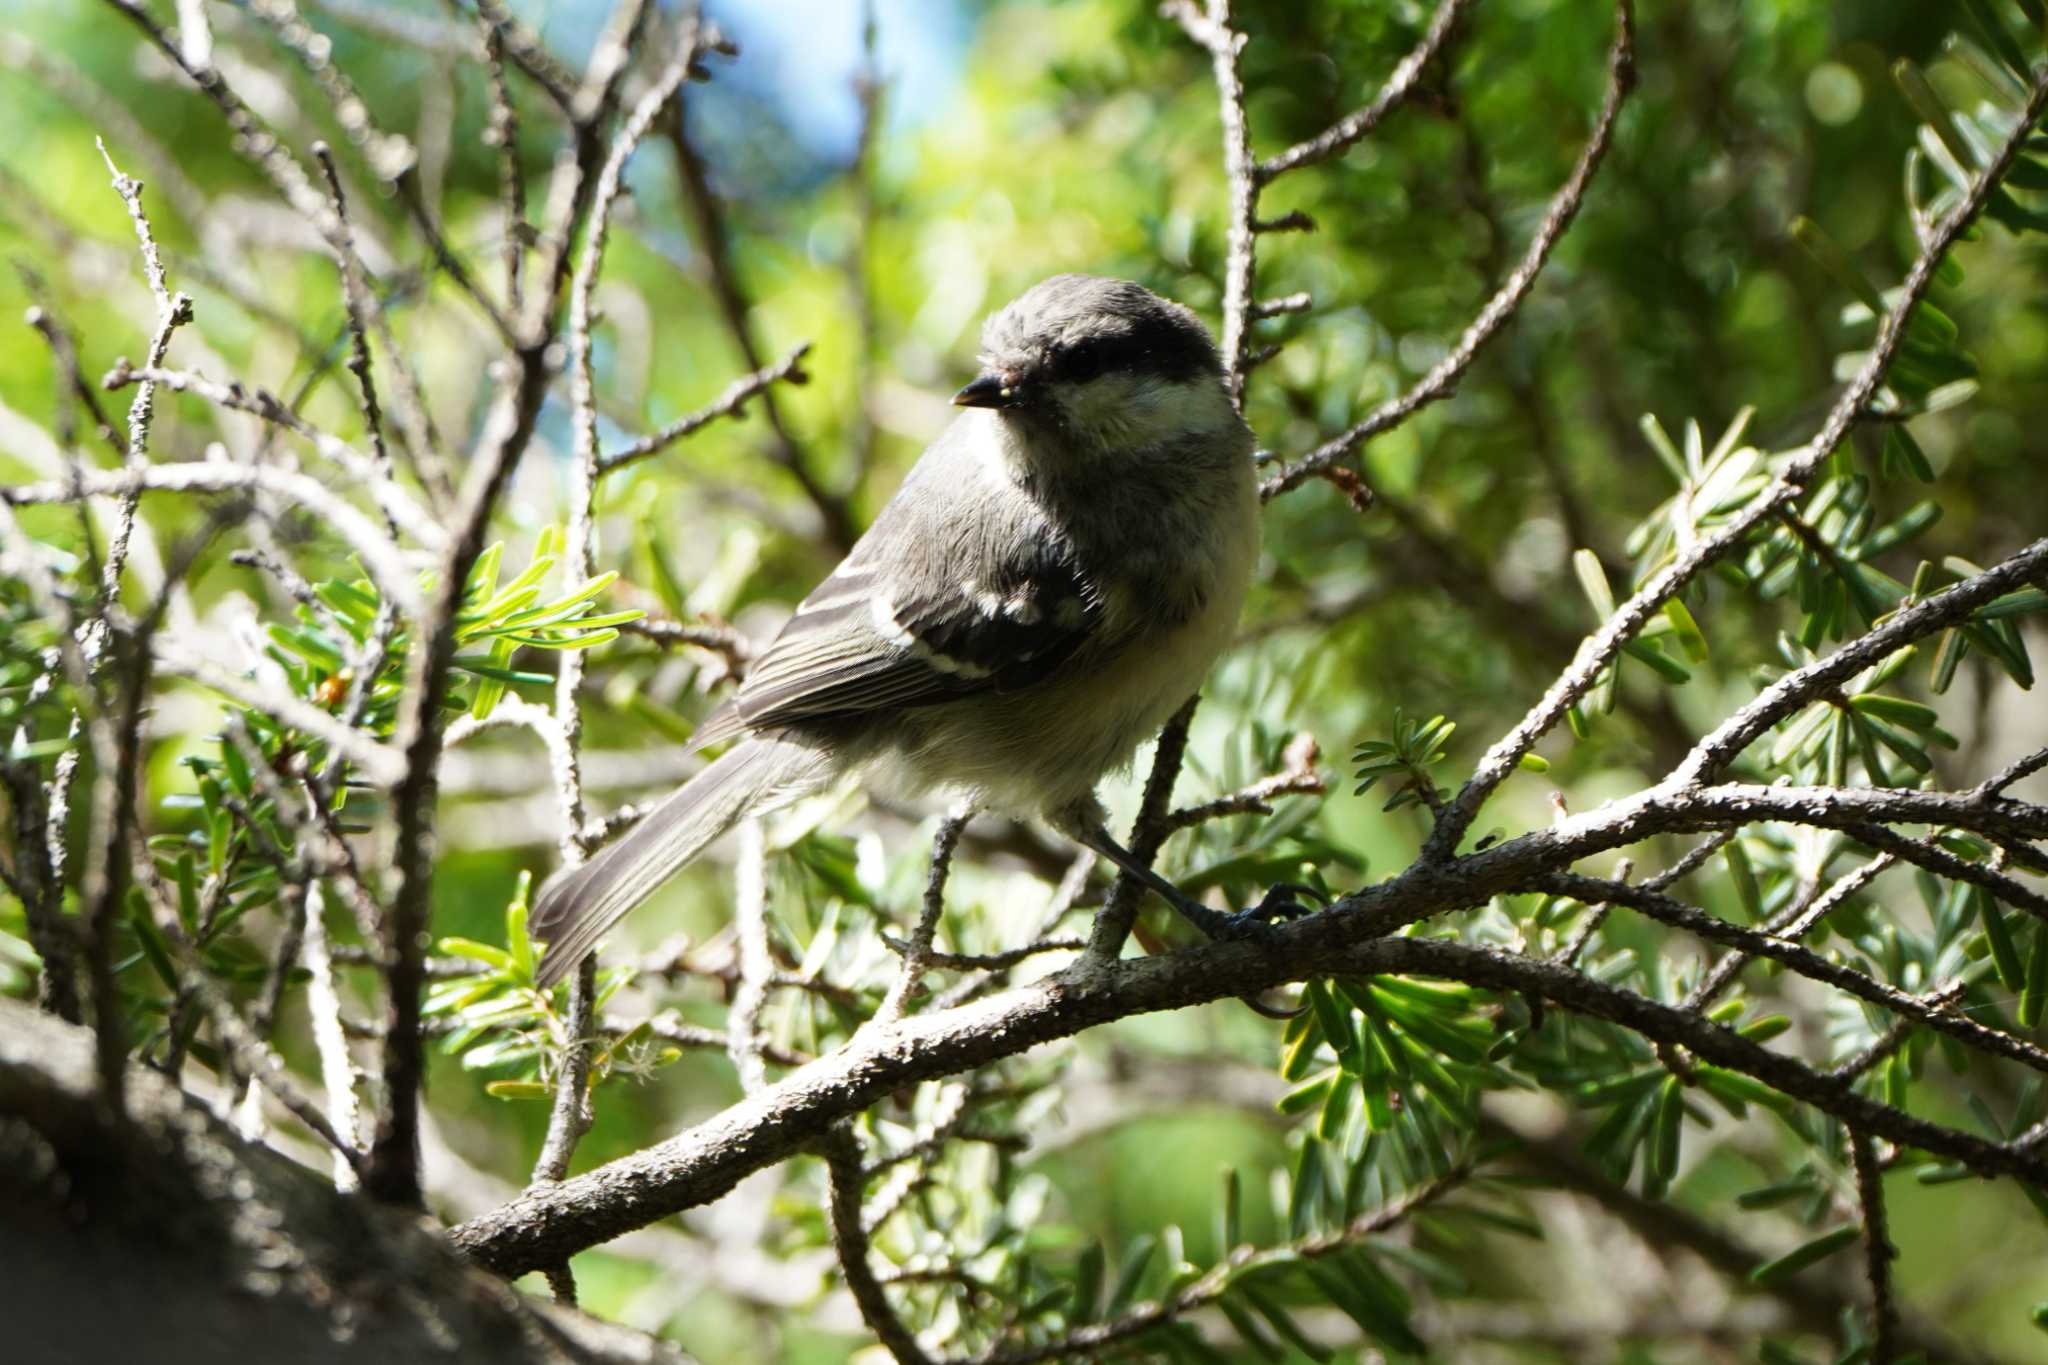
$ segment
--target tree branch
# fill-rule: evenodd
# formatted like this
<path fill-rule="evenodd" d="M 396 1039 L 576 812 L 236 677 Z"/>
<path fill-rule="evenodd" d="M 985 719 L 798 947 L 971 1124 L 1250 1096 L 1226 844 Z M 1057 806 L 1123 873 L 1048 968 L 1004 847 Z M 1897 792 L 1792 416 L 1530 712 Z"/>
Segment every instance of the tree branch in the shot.
<path fill-rule="evenodd" d="M 1452 348 L 1415 386 L 1264 481 L 1261 494 L 1268 500 L 1295 488 L 1346 458 L 1357 446 L 1402 424 L 1423 407 L 1447 397 L 1483 347 L 1520 308 L 1579 209 L 1608 148 L 1621 107 L 1634 86 L 1633 15 L 1632 0 L 1619 0 L 1616 7 L 1616 30 L 1608 61 L 1609 82 L 1603 104 L 1590 136 L 1570 176 L 1551 201 L 1544 218 L 1518 266 L 1487 303 Z"/>
<path fill-rule="evenodd" d="M 1487 798 L 1533 747 L 1590 688 L 1652 614 L 1795 497 L 1818 472 L 1876 392 L 1904 340 L 1907 316 L 1928 290 L 1946 253 L 1977 217 L 2012 164 L 2029 131 L 2048 107 L 2048 68 L 2036 77 L 2022 116 L 1971 189 L 1935 229 L 1898 292 L 1897 303 L 1886 313 L 1866 362 L 1836 402 L 1813 439 L 1767 487 L 1725 525 L 1693 542 L 1647 581 L 1580 648 L 1575 658 L 1518 725 L 1489 749 L 1437 825 L 1425 850 L 1425 857 L 1446 857 L 1466 832 Z"/>
<path fill-rule="evenodd" d="M 1394 972 L 1441 976 L 1502 992 L 1538 995 L 1563 1008 L 1620 1024 L 1654 1042 L 1683 1046 L 1704 1062 L 1745 1073 L 1791 1097 L 1888 1140 L 1958 1161 L 1979 1175 L 2011 1175 L 2048 1188 L 2048 1155 L 1939 1125 L 1861 1096 L 1846 1084 L 1688 1011 L 1603 984 L 1559 964 L 1444 940 L 1398 937 L 1358 940 L 1327 914 L 1277 929 L 1260 942 L 1215 942 L 1160 957 L 1137 958 L 1060 973 L 1009 992 L 878 1028 L 683 1134 L 557 1185 L 527 1191 L 518 1200 L 450 1230 L 456 1244 L 480 1264 L 509 1275 L 550 1263 L 667 1215 L 716 1199 L 749 1173 L 790 1157 L 839 1122 L 909 1084 L 971 1069 L 1118 1018 L 1245 995 L 1311 976 Z M 1383 919 L 1413 912 L 1419 899 L 1473 905 L 1490 896 L 1485 883 L 1436 869 L 1367 892 Z"/>

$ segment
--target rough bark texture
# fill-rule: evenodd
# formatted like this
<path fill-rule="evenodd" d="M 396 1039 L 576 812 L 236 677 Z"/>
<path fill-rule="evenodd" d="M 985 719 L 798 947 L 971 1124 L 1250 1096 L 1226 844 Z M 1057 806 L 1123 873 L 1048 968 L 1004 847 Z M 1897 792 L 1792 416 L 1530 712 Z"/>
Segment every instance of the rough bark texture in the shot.
<path fill-rule="evenodd" d="M 22 1365 L 145 1360 L 157 1365 L 245 1360 L 287 1362 L 590 1362 L 680 1365 L 685 1357 L 648 1337 L 521 1296 L 498 1278 L 466 1266 L 426 1220 L 338 1194 L 311 1173 L 236 1135 L 195 1101 L 141 1068 L 128 1075 L 129 1120 L 115 1125 L 94 1093 L 93 1035 L 15 1002 L 0 1000 L 0 1302 L 7 1306 L 10 1361 Z"/>

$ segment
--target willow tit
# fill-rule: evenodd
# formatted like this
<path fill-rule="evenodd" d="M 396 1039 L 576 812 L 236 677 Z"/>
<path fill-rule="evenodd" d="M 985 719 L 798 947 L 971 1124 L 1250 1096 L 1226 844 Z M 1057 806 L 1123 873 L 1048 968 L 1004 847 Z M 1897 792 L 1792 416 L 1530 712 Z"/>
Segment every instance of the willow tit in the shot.
<path fill-rule="evenodd" d="M 538 976 L 544 986 L 565 976 L 612 925 L 728 828 L 859 773 L 898 792 L 950 788 L 980 809 L 1036 817 L 1134 873 L 1213 935 L 1229 918 L 1190 901 L 1111 839 L 1093 789 L 1190 696 L 1231 635 L 1258 551 L 1258 507 L 1251 434 L 1228 397 L 1217 347 L 1194 313 L 1129 282 L 1066 273 L 1041 282 L 992 317 L 983 330 L 980 373 L 952 399 L 963 410 L 928 449 L 845 561 L 804 600 L 738 689 L 695 733 L 693 747 L 739 742 L 587 863 L 559 874 L 542 889 L 529 927 L 548 946 Z"/>

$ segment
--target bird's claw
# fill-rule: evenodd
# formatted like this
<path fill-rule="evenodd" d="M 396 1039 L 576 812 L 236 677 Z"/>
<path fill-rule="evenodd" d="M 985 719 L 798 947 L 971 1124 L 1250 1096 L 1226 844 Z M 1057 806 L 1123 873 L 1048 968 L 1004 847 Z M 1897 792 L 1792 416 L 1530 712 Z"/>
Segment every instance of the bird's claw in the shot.
<path fill-rule="evenodd" d="M 1214 937 L 1239 941 L 1256 941 L 1269 935 L 1277 924 L 1314 914 L 1329 902 L 1328 896 L 1316 888 L 1300 883 L 1281 883 L 1271 888 L 1258 904 L 1220 918 Z M 1315 901 L 1314 906 L 1301 903 L 1304 899 Z"/>
<path fill-rule="evenodd" d="M 1283 882 L 1271 887 L 1258 905 L 1240 913 L 1262 923 L 1284 922 L 1318 913 L 1330 903 L 1330 895 L 1316 887 L 1301 882 Z"/>

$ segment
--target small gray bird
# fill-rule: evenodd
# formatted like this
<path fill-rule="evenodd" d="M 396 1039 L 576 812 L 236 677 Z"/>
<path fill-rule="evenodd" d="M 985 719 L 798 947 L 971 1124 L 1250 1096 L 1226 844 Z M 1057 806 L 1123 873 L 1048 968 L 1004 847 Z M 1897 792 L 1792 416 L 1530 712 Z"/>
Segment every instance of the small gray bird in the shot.
<path fill-rule="evenodd" d="M 735 822 L 793 802 L 857 771 L 904 793 L 949 788 L 979 807 L 1021 817 L 1036 816 L 1139 877 L 1213 935 L 1229 923 L 1141 865 L 1109 836 L 1093 789 L 1190 696 L 1231 635 L 1257 554 L 1259 500 L 1252 461 L 1253 439 L 1229 398 L 1216 345 L 1192 312 L 1133 283 L 1067 273 L 1040 282 L 985 324 L 979 375 L 953 397 L 964 410 L 932 444 L 841 565 L 803 601 L 737 692 L 695 732 L 693 747 L 739 742 L 589 862 L 559 874 L 543 887 L 529 927 L 548 946 L 538 976 L 545 986 L 565 976 L 615 923 Z"/>

